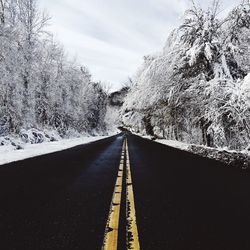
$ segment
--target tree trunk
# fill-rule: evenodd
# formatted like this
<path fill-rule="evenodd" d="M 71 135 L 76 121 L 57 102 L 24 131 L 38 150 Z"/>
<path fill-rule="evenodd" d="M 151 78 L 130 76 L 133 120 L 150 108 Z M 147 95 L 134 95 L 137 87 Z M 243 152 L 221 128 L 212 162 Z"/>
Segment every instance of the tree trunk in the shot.
<path fill-rule="evenodd" d="M 0 0 L 0 18 L 1 24 L 4 24 L 5 22 L 5 13 L 3 0 Z"/>

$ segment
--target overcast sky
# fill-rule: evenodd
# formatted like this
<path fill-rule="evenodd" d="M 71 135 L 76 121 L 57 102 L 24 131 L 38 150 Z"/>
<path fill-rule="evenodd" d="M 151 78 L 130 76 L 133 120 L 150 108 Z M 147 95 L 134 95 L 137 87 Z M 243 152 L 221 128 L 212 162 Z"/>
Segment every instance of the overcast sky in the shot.
<path fill-rule="evenodd" d="M 94 80 L 108 82 L 113 84 L 113 89 L 118 89 L 121 85 L 128 77 L 133 75 L 142 62 L 143 55 L 150 54 L 161 50 L 167 37 L 170 32 L 179 22 L 185 10 L 189 6 L 190 0 L 38 0 L 42 8 L 47 10 L 52 17 L 50 24 L 49 30 L 53 32 L 57 40 L 63 44 L 67 53 L 71 57 L 77 57 L 77 61 L 90 69 Z M 225 0 L 222 9 L 226 9 L 224 12 L 241 0 Z M 199 0 L 200 4 L 204 6 L 208 0 Z"/>

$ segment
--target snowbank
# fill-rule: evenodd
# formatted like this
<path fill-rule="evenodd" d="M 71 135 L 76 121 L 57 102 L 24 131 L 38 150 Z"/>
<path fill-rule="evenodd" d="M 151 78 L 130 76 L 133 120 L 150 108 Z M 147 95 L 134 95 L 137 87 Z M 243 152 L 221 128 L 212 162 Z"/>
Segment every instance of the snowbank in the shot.
<path fill-rule="evenodd" d="M 219 161 L 224 163 L 232 167 L 234 167 L 244 169 L 250 169 L 250 154 L 246 151 L 236 152 L 238 151 L 231 151 L 223 149 L 219 149 L 211 148 L 203 146 L 195 145 L 191 145 L 188 147 L 188 151 L 199 155 L 205 157 Z"/>
<path fill-rule="evenodd" d="M 96 136 L 94 137 L 83 137 L 72 139 L 64 139 L 57 141 L 49 142 L 45 142 L 37 144 L 31 144 L 27 143 L 22 145 L 22 149 L 17 149 L 10 144 L 0 146 L 0 165 L 6 164 L 12 162 L 21 160 L 37 156 L 46 154 L 63 150 L 79 145 L 88 143 L 92 142 L 109 137 L 110 136 Z"/>
<path fill-rule="evenodd" d="M 242 169 L 250 169 L 250 154 L 247 150 L 243 151 L 238 151 L 228 150 L 220 148 L 212 148 L 200 145 L 189 144 L 177 141 L 172 140 L 160 139 L 156 139 L 155 141 L 162 144 L 182 150 L 190 152 L 207 158 L 216 160 L 226 164 L 231 167 L 234 167 Z M 150 137 L 148 136 L 140 136 L 146 139 L 150 139 Z"/>
<path fill-rule="evenodd" d="M 156 142 L 172 147 L 182 150 L 188 150 L 189 148 L 189 144 L 188 144 L 181 142 L 173 140 L 159 139 L 155 140 Z"/>

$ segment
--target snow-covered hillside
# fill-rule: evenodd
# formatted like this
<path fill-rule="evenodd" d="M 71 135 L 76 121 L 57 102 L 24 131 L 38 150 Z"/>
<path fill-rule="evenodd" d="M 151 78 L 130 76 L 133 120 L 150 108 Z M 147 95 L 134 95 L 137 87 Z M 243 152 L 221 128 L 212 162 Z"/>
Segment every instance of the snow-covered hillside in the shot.
<path fill-rule="evenodd" d="M 143 64 L 134 79 L 136 85 L 129 93 L 123 106 L 123 122 L 125 126 L 134 131 L 153 136 L 190 143 L 207 145 L 213 147 L 226 147 L 230 149 L 243 150 L 249 145 L 250 141 L 250 62 L 250 6 L 249 1 L 244 1 L 233 9 L 226 18 L 219 18 L 219 1 L 214 1 L 210 9 L 204 10 L 195 5 L 185 13 L 182 24 L 171 33 L 162 51 L 154 55 L 146 56 Z"/>
<path fill-rule="evenodd" d="M 129 87 L 124 87 L 117 91 L 116 91 L 110 94 L 108 98 L 107 108 L 106 112 L 105 121 L 106 126 L 110 134 L 111 133 L 117 132 L 118 128 L 118 127 L 122 126 L 121 112 L 121 108 L 124 103 L 124 101 L 129 91 Z"/>

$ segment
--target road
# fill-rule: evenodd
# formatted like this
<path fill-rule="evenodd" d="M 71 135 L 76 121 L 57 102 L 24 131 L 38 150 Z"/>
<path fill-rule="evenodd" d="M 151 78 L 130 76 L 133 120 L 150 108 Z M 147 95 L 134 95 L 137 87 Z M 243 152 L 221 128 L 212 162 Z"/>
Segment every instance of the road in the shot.
<path fill-rule="evenodd" d="M 6 165 L 0 167 L 0 250 L 71 250 L 80 249 L 84 250 L 119 249 L 167 250 L 193 250 L 197 249 L 206 250 L 241 250 L 250 249 L 250 172 L 229 168 L 220 163 L 206 159 L 141 138 L 131 134 L 121 134 L 116 136 L 85 145 L 75 147 L 67 150 Z"/>

